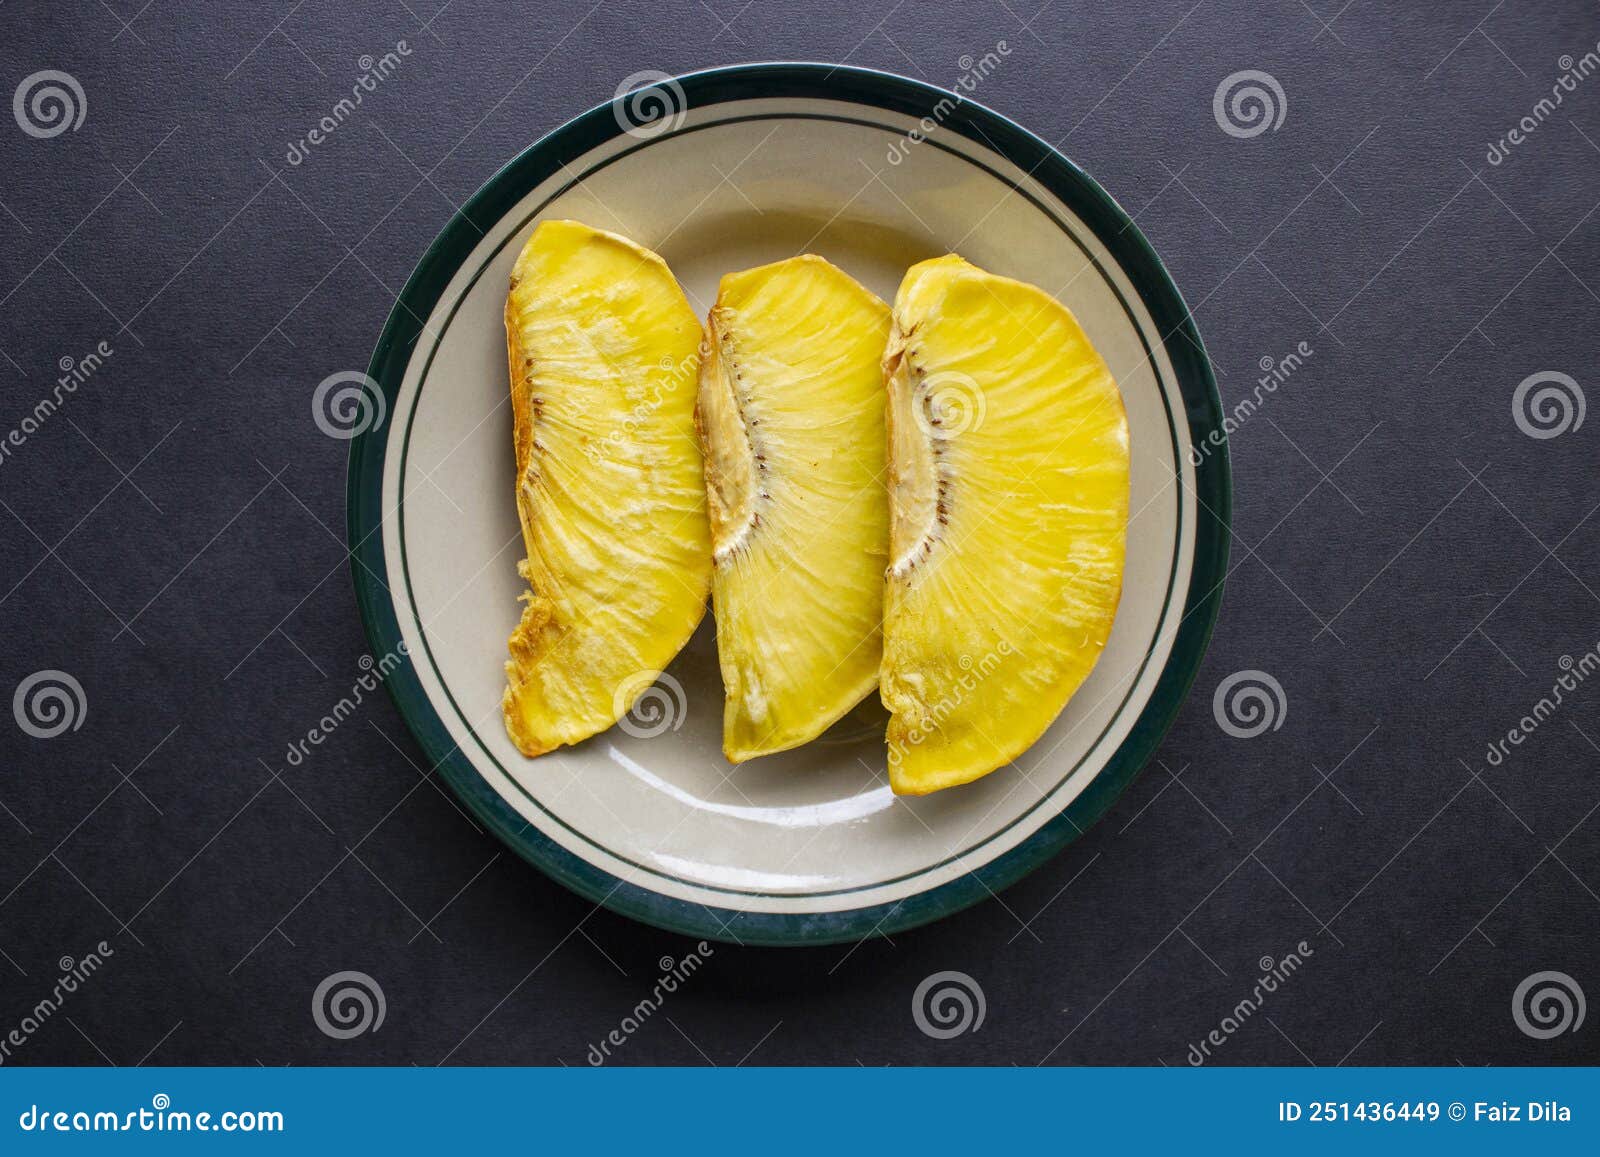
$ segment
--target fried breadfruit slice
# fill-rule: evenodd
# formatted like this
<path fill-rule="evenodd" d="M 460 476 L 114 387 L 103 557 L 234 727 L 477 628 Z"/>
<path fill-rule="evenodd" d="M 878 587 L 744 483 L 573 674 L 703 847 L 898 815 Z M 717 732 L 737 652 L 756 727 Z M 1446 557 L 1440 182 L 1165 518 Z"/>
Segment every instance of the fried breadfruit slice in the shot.
<path fill-rule="evenodd" d="M 694 312 L 662 258 L 625 238 L 571 221 L 550 220 L 538 225 L 515 264 L 505 313 L 514 422 L 517 504 L 526 556 L 518 569 L 530 587 L 519 623 L 510 637 L 503 708 L 506 730 L 520 751 L 531 757 L 588 738 L 616 722 L 686 643 L 703 616 L 710 582 L 711 554 L 699 447 L 693 417 L 702 333 Z"/>
<path fill-rule="evenodd" d="M 923 794 L 977 779 L 1010 762 L 1039 738 L 1092 670 L 1110 633 L 1121 591 L 1129 492 L 1129 442 L 1124 406 L 1113 376 L 1069 310 L 1037 287 L 992 275 L 951 254 L 910 268 L 897 295 L 883 366 L 889 394 L 891 533 L 880 694 L 891 716 L 887 734 L 891 785 L 898 794 Z"/>
<path fill-rule="evenodd" d="M 842 271 L 816 255 L 805 255 L 725 276 L 708 320 L 707 352 L 701 372 L 697 418 L 703 444 L 715 564 L 713 594 L 720 665 L 725 686 L 724 753 L 734 763 L 795 747 L 818 736 L 875 688 L 880 660 L 883 575 L 888 546 L 885 427 L 881 359 L 889 328 L 889 307 Z"/>

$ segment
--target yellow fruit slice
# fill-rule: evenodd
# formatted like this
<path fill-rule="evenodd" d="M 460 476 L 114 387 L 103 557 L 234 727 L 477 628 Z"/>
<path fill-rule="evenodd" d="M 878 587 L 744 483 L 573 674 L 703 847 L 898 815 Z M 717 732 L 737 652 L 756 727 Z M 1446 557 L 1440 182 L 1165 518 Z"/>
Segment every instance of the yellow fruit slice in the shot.
<path fill-rule="evenodd" d="M 821 257 L 805 255 L 724 277 L 708 320 L 707 353 L 700 377 L 698 419 L 703 444 L 715 566 L 713 593 L 720 665 L 725 686 L 724 752 L 735 763 L 797 746 L 818 736 L 874 689 L 880 663 L 883 574 L 888 545 L 885 428 L 881 359 L 889 327 L 889 306 Z"/>
<path fill-rule="evenodd" d="M 1128 510 L 1129 456 L 1126 417 L 1116 382 L 1069 310 L 1036 287 L 985 272 L 951 254 L 910 268 L 897 295 L 884 365 L 889 393 L 891 541 L 885 608 L 881 698 L 892 716 L 888 729 L 890 779 L 896 793 L 922 794 L 976 779 L 1011 761 L 1038 739 L 1090 673 L 1110 632 L 1121 590 Z"/>
<path fill-rule="evenodd" d="M 700 451 L 692 423 L 702 334 L 694 312 L 661 257 L 622 237 L 567 220 L 539 224 L 515 263 L 505 312 L 514 421 L 517 504 L 527 558 L 518 567 L 531 589 L 510 643 L 503 711 L 507 732 L 520 751 L 531 757 L 584 739 L 617 722 L 687 641 L 704 614 L 711 564 Z"/>

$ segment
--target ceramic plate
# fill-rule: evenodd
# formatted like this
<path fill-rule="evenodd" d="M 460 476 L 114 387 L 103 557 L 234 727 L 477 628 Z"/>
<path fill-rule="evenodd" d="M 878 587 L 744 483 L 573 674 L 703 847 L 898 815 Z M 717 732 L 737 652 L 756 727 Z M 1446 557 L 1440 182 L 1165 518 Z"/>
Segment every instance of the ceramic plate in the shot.
<path fill-rule="evenodd" d="M 1104 812 L 1152 754 L 1196 672 L 1215 616 L 1225 569 L 1230 483 L 1213 375 L 1180 294 L 1130 217 L 1085 173 L 1011 121 L 948 92 L 880 72 L 820 65 L 766 63 L 663 79 L 577 118 L 529 148 L 490 180 L 450 222 L 409 281 L 380 339 L 369 371 L 378 391 L 351 451 L 348 522 L 360 609 L 398 706 L 439 773 L 487 825 L 519 853 L 568 887 L 620 913 L 699 937 L 776 944 L 819 943 L 892 932 L 954 912 L 1007 886 L 1069 843 Z M 886 781 L 882 710 L 874 697 L 813 744 L 732 769 L 720 754 L 722 695 L 710 618 L 630 720 L 580 745 L 530 761 L 507 740 L 500 714 L 506 639 L 519 614 L 520 553 L 502 312 L 512 262 L 542 218 L 572 218 L 622 233 L 662 254 L 703 316 L 722 273 L 812 250 L 890 300 L 908 264 L 955 250 L 981 267 L 1043 286 L 1072 309 L 1120 382 L 1131 429 L 1132 491 L 1124 597 L 1097 669 L 1042 739 L 1014 764 L 970 785 L 914 800 L 893 797 Z"/>

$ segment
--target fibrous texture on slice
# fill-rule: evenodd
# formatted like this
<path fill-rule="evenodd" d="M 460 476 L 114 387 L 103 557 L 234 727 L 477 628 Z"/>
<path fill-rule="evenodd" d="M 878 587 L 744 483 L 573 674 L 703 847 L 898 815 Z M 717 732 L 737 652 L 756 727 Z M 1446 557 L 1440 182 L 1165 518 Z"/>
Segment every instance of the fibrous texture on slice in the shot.
<path fill-rule="evenodd" d="M 615 723 L 685 644 L 703 615 L 710 581 L 710 547 L 700 453 L 693 422 L 702 330 L 684 294 L 659 256 L 622 237 L 569 221 L 545 221 L 535 230 L 514 266 L 505 314 L 514 422 L 517 504 L 526 553 L 519 570 L 530 586 L 520 621 L 510 638 L 503 709 L 507 731 L 519 750 L 530 756 L 582 740 Z"/>
<path fill-rule="evenodd" d="M 883 572 L 888 546 L 885 427 L 881 359 L 890 324 L 888 306 L 820 256 L 806 255 L 723 277 L 708 323 L 707 353 L 700 377 L 698 419 L 705 452 L 708 500 L 715 557 L 713 594 L 720 664 L 725 685 L 724 752 L 733 763 L 794 747 L 817 736 L 874 689 L 880 661 Z"/>
<path fill-rule="evenodd" d="M 885 610 L 881 697 L 892 716 L 888 730 L 890 780 L 896 793 L 921 794 L 976 779 L 1011 761 L 1042 734 L 1092 670 L 1110 632 L 1121 590 L 1128 506 L 1129 456 L 1125 413 L 1116 382 L 1070 312 L 1041 289 L 985 272 L 952 255 L 912 266 L 897 295 L 884 365 L 889 393 L 891 539 Z"/>

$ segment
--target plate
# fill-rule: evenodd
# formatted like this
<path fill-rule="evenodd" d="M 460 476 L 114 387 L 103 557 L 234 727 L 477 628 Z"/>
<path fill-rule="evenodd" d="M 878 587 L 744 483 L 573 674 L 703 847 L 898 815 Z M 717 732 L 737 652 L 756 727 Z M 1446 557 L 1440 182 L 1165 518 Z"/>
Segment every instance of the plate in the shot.
<path fill-rule="evenodd" d="M 1001 890 L 1069 844 L 1104 813 L 1154 751 L 1196 673 L 1217 611 L 1226 564 L 1230 487 L 1220 408 L 1209 361 L 1179 292 L 1131 218 L 1083 171 L 1008 119 L 949 92 L 878 71 L 814 64 L 756 64 L 648 81 L 552 132 L 499 171 L 448 224 L 409 280 L 378 341 L 353 432 L 347 501 L 354 581 L 377 667 L 432 765 L 482 822 L 525 858 L 576 892 L 628 916 L 697 937 L 760 944 L 816 944 L 890 933 L 952 913 Z M 809 250 L 828 258 L 889 301 L 908 264 L 955 250 L 979 266 L 1045 287 L 1072 309 L 1121 384 L 1133 451 L 1124 598 L 1099 665 L 1049 731 L 1017 762 L 973 784 L 912 800 L 892 796 L 886 779 L 882 710 L 873 698 L 809 746 L 733 768 L 720 755 L 722 700 L 710 617 L 654 690 L 625 722 L 578 746 L 528 760 L 507 739 L 500 714 L 506 639 L 518 617 L 520 549 L 502 313 L 510 266 L 537 222 L 558 216 L 621 232 L 664 256 L 702 316 L 722 274 Z"/>

